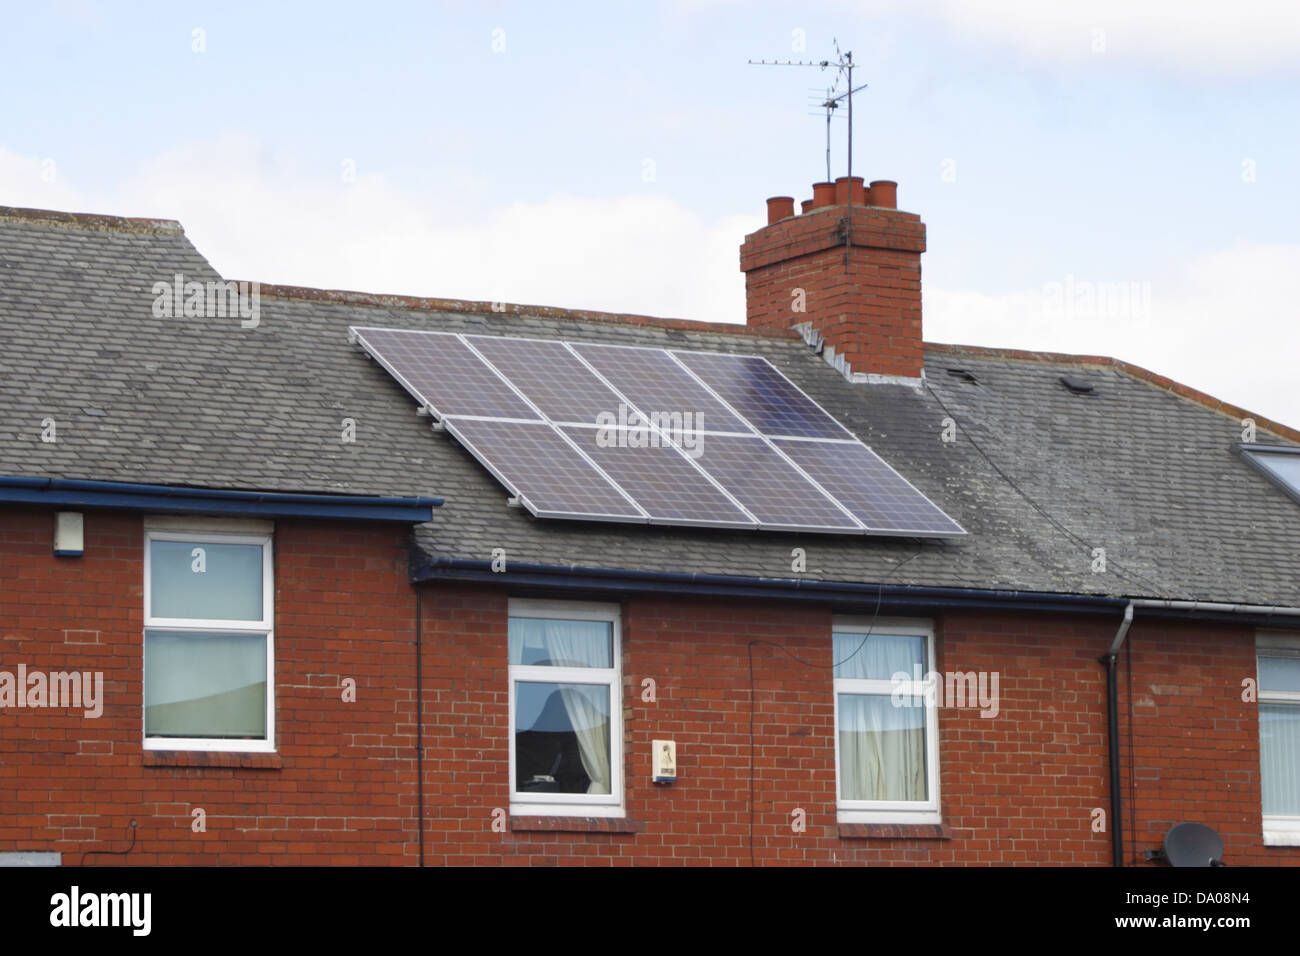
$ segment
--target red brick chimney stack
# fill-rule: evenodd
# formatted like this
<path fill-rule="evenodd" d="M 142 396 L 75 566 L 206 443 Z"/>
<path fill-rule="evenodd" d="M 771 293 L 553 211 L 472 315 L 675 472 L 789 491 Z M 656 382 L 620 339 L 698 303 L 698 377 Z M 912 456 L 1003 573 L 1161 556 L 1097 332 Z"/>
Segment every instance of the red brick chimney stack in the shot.
<path fill-rule="evenodd" d="M 768 199 L 768 225 L 747 236 L 741 248 L 741 270 L 746 273 L 747 324 L 773 330 L 797 329 L 810 343 L 821 343 L 825 357 L 853 381 L 918 382 L 923 372 L 920 261 L 925 248 L 925 227 L 918 215 L 897 210 L 897 183 L 885 180 L 874 181 L 866 188 L 861 177 L 841 177 L 834 183 L 814 183 L 812 200 L 804 200 L 797 215 L 792 197 Z"/>

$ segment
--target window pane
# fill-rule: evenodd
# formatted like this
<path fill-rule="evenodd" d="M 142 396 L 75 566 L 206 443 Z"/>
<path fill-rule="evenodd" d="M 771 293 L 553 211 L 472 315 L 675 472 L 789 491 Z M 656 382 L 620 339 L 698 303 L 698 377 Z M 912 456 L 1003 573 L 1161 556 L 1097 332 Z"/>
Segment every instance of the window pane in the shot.
<path fill-rule="evenodd" d="M 1300 658 L 1280 657 L 1261 657 L 1259 659 L 1259 689 L 1266 691 L 1289 691 L 1300 692 Z"/>
<path fill-rule="evenodd" d="M 923 679 L 925 672 L 925 638 L 917 636 L 902 636 L 883 634 L 837 634 L 833 636 L 834 677 L 841 678 L 890 680 L 899 672 L 906 673 L 910 679 Z"/>
<path fill-rule="evenodd" d="M 891 697 L 883 695 L 842 695 L 838 696 L 839 715 L 840 779 L 841 799 L 853 800 L 923 801 L 927 799 L 925 736 L 926 706 L 895 706 Z"/>
<path fill-rule="evenodd" d="M 522 665 L 609 668 L 613 667 L 612 624 L 607 621 L 562 620 L 512 617 L 508 623 L 509 663 Z"/>
<path fill-rule="evenodd" d="M 610 687 L 604 684 L 593 685 L 527 682 L 517 682 L 515 708 L 516 787 L 519 792 L 611 794 L 610 754 Z"/>
<path fill-rule="evenodd" d="M 156 617 L 213 620 L 262 621 L 262 579 L 263 551 L 260 545 L 228 544 L 151 540 L 150 555 L 152 615 Z"/>
<path fill-rule="evenodd" d="M 1300 494 L 1300 456 L 1286 453 L 1270 453 L 1248 452 L 1253 455 L 1254 459 L 1265 466 L 1268 470 L 1278 477 L 1294 491 Z"/>
<path fill-rule="evenodd" d="M 267 651 L 265 635 L 217 633 L 201 634 L 148 630 L 145 639 L 145 736 L 236 738 L 266 738 Z"/>
<path fill-rule="evenodd" d="M 1263 813 L 1267 815 L 1300 816 L 1300 705 L 1259 703 L 1262 792 Z"/>

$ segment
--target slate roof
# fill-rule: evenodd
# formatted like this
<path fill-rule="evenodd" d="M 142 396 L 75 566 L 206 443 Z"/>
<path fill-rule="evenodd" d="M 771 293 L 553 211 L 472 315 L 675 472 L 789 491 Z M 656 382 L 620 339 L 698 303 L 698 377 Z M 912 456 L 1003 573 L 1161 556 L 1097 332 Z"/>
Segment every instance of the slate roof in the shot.
<path fill-rule="evenodd" d="M 178 274 L 203 281 L 219 278 L 175 223 L 0 208 L 0 475 L 73 478 L 236 489 L 446 497 L 432 522 L 415 529 L 415 542 L 432 557 L 486 559 L 499 547 L 516 563 L 789 578 L 792 548 L 807 550 L 806 578 L 847 582 L 1154 597 L 1300 606 L 1300 507 L 1237 456 L 1240 410 L 1210 407 L 1188 390 L 1113 360 L 927 345 L 927 391 L 896 385 L 851 385 L 799 339 L 766 337 L 740 327 L 649 321 L 521 306 L 501 314 L 473 304 L 263 287 L 259 327 L 242 329 L 239 319 L 155 318 L 152 285 Z M 444 434 L 435 434 L 399 386 L 347 339 L 348 325 L 463 331 L 764 355 L 967 529 L 967 538 L 925 541 L 541 521 L 506 505 L 507 491 Z M 1260 420 L 1259 442 L 1294 443 L 1298 433 Z M 1091 395 L 1072 394 L 1059 383 L 1061 375 L 1086 378 L 1097 387 Z M 1092 572 L 1094 547 L 1105 547 L 1109 572 Z M 57 443 L 39 440 L 44 418 L 57 421 Z M 340 441 L 344 418 L 358 422 L 355 444 Z M 948 416 L 958 423 L 955 443 L 940 440 Z"/>

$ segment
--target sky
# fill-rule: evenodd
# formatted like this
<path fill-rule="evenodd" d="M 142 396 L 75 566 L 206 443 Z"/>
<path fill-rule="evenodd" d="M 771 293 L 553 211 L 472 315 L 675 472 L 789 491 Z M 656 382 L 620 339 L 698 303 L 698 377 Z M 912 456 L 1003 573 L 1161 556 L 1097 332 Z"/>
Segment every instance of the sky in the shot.
<path fill-rule="evenodd" d="M 631 3 L 215 3 L 62 1 L 8 5 L 0 38 L 0 74 L 7 92 L 0 132 L 0 204 L 180 220 L 199 251 L 227 278 L 373 292 L 515 302 L 728 322 L 745 319 L 739 242 L 763 223 L 767 196 L 807 197 L 826 173 L 826 121 L 811 99 L 836 80 L 832 70 L 748 65 L 748 59 L 823 59 L 852 50 L 855 68 L 854 174 L 899 182 L 899 206 L 921 215 L 929 230 L 922 270 L 926 340 L 1115 356 L 1300 428 L 1300 16 L 1291 0 L 871 0 L 778 4 L 696 0 Z M 847 123 L 832 123 L 832 175 L 845 174 Z"/>

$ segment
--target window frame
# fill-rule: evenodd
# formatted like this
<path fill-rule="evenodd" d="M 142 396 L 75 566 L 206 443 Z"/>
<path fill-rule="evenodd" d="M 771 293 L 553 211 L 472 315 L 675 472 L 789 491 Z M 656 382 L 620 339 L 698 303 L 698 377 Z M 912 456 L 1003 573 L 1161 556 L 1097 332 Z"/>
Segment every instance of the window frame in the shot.
<path fill-rule="evenodd" d="M 610 622 L 612 645 L 612 668 L 557 667 L 545 665 L 518 665 L 510 663 L 507 642 L 508 752 L 508 781 L 511 816 L 625 817 L 621 609 L 617 604 L 605 603 L 509 598 L 508 618 L 538 618 L 560 620 Z M 610 794 L 526 793 L 516 791 L 516 686 L 519 681 L 538 683 L 578 683 L 610 687 Z"/>
<path fill-rule="evenodd" d="M 919 824 L 942 824 L 938 727 L 938 702 L 924 702 L 927 799 L 923 801 L 848 800 L 842 796 L 840 721 L 840 695 L 890 696 L 895 690 L 894 681 L 835 677 L 832 656 L 833 742 L 835 766 L 835 792 L 838 823 Z M 934 627 L 931 622 L 908 619 L 880 619 L 873 621 L 869 618 L 837 617 L 833 619 L 831 647 L 834 656 L 834 636 L 839 635 L 867 635 L 924 637 L 925 659 L 922 681 L 911 680 L 902 685 L 904 693 L 924 696 L 926 683 L 923 675 L 937 671 Z"/>
<path fill-rule="evenodd" d="M 1236 443 L 1236 448 L 1245 462 L 1296 502 L 1300 502 L 1300 487 L 1293 483 L 1266 463 L 1266 459 L 1288 456 L 1300 456 L 1300 446 L 1274 444 L 1248 443 Z"/>
<path fill-rule="evenodd" d="M 144 622 L 141 634 L 142 685 L 141 735 L 144 750 L 275 753 L 274 585 L 273 532 L 255 533 L 207 530 L 187 531 L 170 525 L 164 530 L 147 524 L 144 533 Z M 149 736 L 146 729 L 147 647 L 146 634 L 150 629 L 194 634 L 237 633 L 264 635 L 266 644 L 266 733 L 264 739 Z M 153 541 L 181 541 L 199 547 L 205 544 L 232 544 L 257 545 L 262 548 L 262 619 L 257 621 L 156 617 L 152 614 L 152 572 L 151 545 Z"/>
<path fill-rule="evenodd" d="M 1277 632 L 1257 632 L 1255 653 L 1256 673 L 1256 695 L 1257 705 L 1266 703 L 1289 705 L 1300 709 L 1300 691 L 1269 691 L 1264 688 L 1260 675 L 1260 657 L 1273 657 L 1300 658 L 1300 634 Z M 1300 815 L 1263 815 L 1261 806 L 1262 826 L 1265 845 L 1300 846 Z M 1259 741 L 1260 781 L 1262 802 L 1263 778 L 1264 771 L 1262 741 Z"/>

